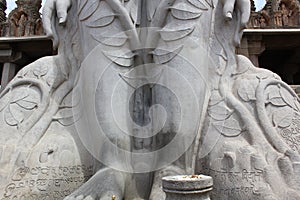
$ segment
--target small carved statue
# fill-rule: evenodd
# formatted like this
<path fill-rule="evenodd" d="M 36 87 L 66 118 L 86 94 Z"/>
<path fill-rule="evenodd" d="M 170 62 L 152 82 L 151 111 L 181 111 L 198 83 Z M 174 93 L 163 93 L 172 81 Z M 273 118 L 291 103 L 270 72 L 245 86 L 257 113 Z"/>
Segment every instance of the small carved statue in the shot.
<path fill-rule="evenodd" d="M 288 26 L 289 24 L 289 19 L 292 14 L 292 10 L 289 10 L 287 9 L 285 4 L 283 2 L 281 5 L 282 18 L 282 22 L 283 26 Z"/>
<path fill-rule="evenodd" d="M 262 15 L 260 18 L 260 26 L 261 28 L 265 28 L 266 26 L 266 21 L 264 17 Z"/>
<path fill-rule="evenodd" d="M 279 11 L 278 11 L 274 13 L 274 19 L 275 25 L 276 27 L 280 27 L 283 26 L 282 17 L 282 13 Z"/>

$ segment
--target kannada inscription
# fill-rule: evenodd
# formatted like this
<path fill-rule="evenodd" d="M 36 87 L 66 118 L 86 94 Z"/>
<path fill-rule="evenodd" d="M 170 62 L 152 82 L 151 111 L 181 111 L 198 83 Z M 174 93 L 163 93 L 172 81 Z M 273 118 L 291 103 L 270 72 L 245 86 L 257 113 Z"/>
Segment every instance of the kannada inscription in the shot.
<path fill-rule="evenodd" d="M 37 199 L 41 200 L 62 199 L 67 196 L 76 189 L 89 179 L 92 175 L 94 171 L 93 166 L 77 165 L 78 166 L 58 167 L 48 166 L 40 167 L 36 167 L 30 168 L 25 166 L 20 168 L 16 170 L 11 179 L 11 182 L 5 187 L 5 191 L 3 195 L 2 200 L 24 200 Z"/>

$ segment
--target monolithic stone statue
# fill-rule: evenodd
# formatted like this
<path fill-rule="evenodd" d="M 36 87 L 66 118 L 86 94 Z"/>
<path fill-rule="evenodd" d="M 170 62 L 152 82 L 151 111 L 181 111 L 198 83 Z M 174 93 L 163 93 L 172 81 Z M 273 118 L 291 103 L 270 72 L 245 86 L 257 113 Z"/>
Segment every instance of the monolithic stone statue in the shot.
<path fill-rule="evenodd" d="M 1 153 L 1 199 L 8 199 L 130 199 L 144 199 L 161 200 L 166 199 L 161 187 L 161 178 L 166 175 L 203 174 L 210 175 L 215 180 L 211 199 L 264 199 L 299 199 L 300 175 L 299 139 L 300 113 L 299 97 L 272 72 L 254 67 L 247 58 L 235 55 L 235 48 L 238 44 L 250 14 L 250 3 L 246 0 L 229 1 L 207 0 L 107 0 L 47 0 L 43 16 L 45 30 L 58 49 L 58 56 L 42 58 L 22 69 L 2 93 L 0 101 Z"/>

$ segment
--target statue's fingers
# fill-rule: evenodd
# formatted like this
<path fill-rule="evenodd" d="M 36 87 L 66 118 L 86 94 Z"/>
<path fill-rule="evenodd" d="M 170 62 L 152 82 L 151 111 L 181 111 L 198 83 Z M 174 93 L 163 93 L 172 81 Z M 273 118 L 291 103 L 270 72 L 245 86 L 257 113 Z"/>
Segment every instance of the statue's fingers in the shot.
<path fill-rule="evenodd" d="M 64 0 L 62 1 L 56 1 L 57 16 L 58 16 L 60 26 L 61 25 L 65 25 L 65 24 L 67 20 L 67 16 L 68 10 L 71 6 L 71 0 Z"/>
<path fill-rule="evenodd" d="M 235 4 L 235 0 L 223 0 L 223 14 L 226 20 L 230 20 L 228 21 L 232 20 L 232 12 L 233 14 Z"/>
<path fill-rule="evenodd" d="M 43 11 L 43 18 L 42 18 L 44 29 L 48 37 L 53 37 L 52 23 L 52 19 L 54 15 L 55 5 L 55 4 L 54 0 L 47 0 L 44 6 Z"/>

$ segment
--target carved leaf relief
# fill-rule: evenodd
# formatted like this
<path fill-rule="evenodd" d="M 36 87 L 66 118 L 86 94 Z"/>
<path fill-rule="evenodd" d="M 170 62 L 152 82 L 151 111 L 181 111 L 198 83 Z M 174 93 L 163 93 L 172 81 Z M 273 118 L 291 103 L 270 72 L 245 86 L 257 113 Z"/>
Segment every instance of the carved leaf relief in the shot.
<path fill-rule="evenodd" d="M 107 33 L 107 32 L 100 35 L 93 35 L 94 39 L 101 43 L 105 45 L 117 47 L 123 46 L 126 42 L 128 38 L 128 36 L 123 32 L 120 33 L 115 35 L 111 33 Z"/>
<path fill-rule="evenodd" d="M 77 107 L 79 104 L 81 100 L 81 98 L 79 94 L 81 93 L 78 92 L 70 92 L 64 99 L 61 104 L 60 107 L 61 108 L 70 108 Z"/>
<path fill-rule="evenodd" d="M 99 6 L 100 2 L 99 0 L 85 0 L 86 2 L 84 3 L 82 8 L 79 13 L 79 20 L 82 21 L 86 20 L 87 19 L 92 16 L 95 11 L 96 11 Z"/>
<path fill-rule="evenodd" d="M 263 72 L 261 72 L 256 75 L 257 79 L 262 80 L 270 78 L 270 73 L 265 71 Z"/>
<path fill-rule="evenodd" d="M 238 94 L 242 100 L 244 100 L 246 102 L 253 101 L 251 100 L 256 100 L 256 90 L 258 82 L 258 80 L 245 80 L 240 82 L 240 87 L 238 89 Z"/>
<path fill-rule="evenodd" d="M 74 124 L 79 120 L 79 115 L 78 117 L 74 118 L 76 117 L 72 117 L 60 119 L 56 120 L 59 121 L 57 122 L 64 126 L 70 126 Z"/>
<path fill-rule="evenodd" d="M 160 2 L 160 0 L 147 0 L 147 9 L 148 7 L 147 14 L 148 19 L 150 22 L 153 18 L 155 14 L 156 10 L 157 7 Z"/>
<path fill-rule="evenodd" d="M 213 122 L 213 126 L 223 135 L 227 137 L 235 137 L 239 136 L 242 132 L 242 129 L 238 120 L 232 115 L 231 117 L 223 121 L 221 121 Z"/>
<path fill-rule="evenodd" d="M 292 124 L 293 116 L 294 118 L 294 113 L 293 109 L 287 106 L 279 108 L 273 113 L 273 122 L 276 127 L 279 127 L 284 128 L 288 127 Z"/>
<path fill-rule="evenodd" d="M 23 114 L 22 110 L 18 109 L 16 104 L 10 104 L 6 109 L 4 113 L 4 118 L 6 123 L 11 126 L 17 126 L 24 121 L 24 112 Z"/>
<path fill-rule="evenodd" d="M 73 117 L 73 113 L 72 108 L 63 108 L 62 110 L 61 108 L 53 118 L 54 119 L 60 119 Z"/>
<path fill-rule="evenodd" d="M 15 103 L 19 101 L 24 99 L 29 96 L 28 89 L 29 88 L 17 88 L 13 90 L 12 93 L 11 102 L 9 103 Z"/>
<path fill-rule="evenodd" d="M 202 4 L 201 0 L 189 0 L 187 1 L 196 7 L 203 10 L 208 10 L 207 6 L 203 3 Z"/>
<path fill-rule="evenodd" d="M 181 24 L 177 24 L 179 23 L 175 21 L 175 22 L 167 24 L 161 31 L 160 29 L 160 34 L 163 40 L 166 41 L 173 41 L 184 38 L 186 36 L 193 32 L 195 28 L 195 25 L 192 23 L 185 22 Z"/>
<path fill-rule="evenodd" d="M 27 110 L 31 110 L 37 107 L 37 103 L 35 102 L 33 102 L 29 100 L 24 99 L 22 100 L 21 100 L 15 103 L 18 105 L 22 108 Z"/>
<path fill-rule="evenodd" d="M 212 91 L 209 103 L 210 106 L 213 106 L 221 102 L 223 99 L 220 94 L 218 90 L 213 90 L 215 91 Z"/>
<path fill-rule="evenodd" d="M 104 27 L 110 24 L 114 21 L 115 17 L 115 14 L 108 14 L 110 15 L 100 16 L 98 18 L 87 24 L 87 26 L 91 28 L 95 28 Z"/>
<path fill-rule="evenodd" d="M 29 90 L 29 88 L 27 89 L 28 95 L 26 97 L 15 102 L 18 105 L 22 108 L 26 110 L 32 110 L 37 107 L 39 102 L 40 102 L 40 95 L 37 91 L 33 90 Z"/>
<path fill-rule="evenodd" d="M 198 9 L 191 5 L 184 3 L 178 3 L 171 7 L 171 12 L 174 17 L 178 19 L 184 20 L 193 19 L 197 18 L 201 16 L 202 12 L 200 9 Z"/>
<path fill-rule="evenodd" d="M 86 5 L 88 1 L 89 0 L 79 0 L 78 3 L 78 16 L 82 11 L 83 9 Z"/>
<path fill-rule="evenodd" d="M 211 8 L 214 8 L 214 5 L 213 0 L 205 0 L 208 5 L 210 5 Z"/>
<path fill-rule="evenodd" d="M 2 97 L 0 99 L 0 112 L 2 112 L 10 102 L 11 100 L 11 93 L 10 91 Z"/>
<path fill-rule="evenodd" d="M 104 27 L 112 23 L 114 20 L 116 16 L 116 15 L 110 7 L 105 1 L 100 1 L 100 5 L 99 6 L 100 8 L 95 11 L 92 16 L 89 20 L 87 24 L 87 26 L 91 28 L 95 28 Z"/>
<path fill-rule="evenodd" d="M 46 75 L 48 73 L 48 69 L 49 70 L 47 65 L 39 65 L 33 69 L 33 73 L 37 78 L 41 78 L 41 77 Z"/>
<path fill-rule="evenodd" d="M 46 82 L 48 86 L 52 86 L 55 82 L 56 78 L 54 75 L 51 75 L 47 77 Z"/>
<path fill-rule="evenodd" d="M 6 108 L 4 112 L 4 118 L 6 123 L 11 126 L 18 126 L 29 116 L 33 109 L 37 108 L 40 101 L 40 95 L 39 91 L 34 89 L 29 85 L 27 86 L 23 86 L 18 88 L 14 88 L 11 92 L 11 96 L 9 103 Z"/>
<path fill-rule="evenodd" d="M 209 116 L 213 118 L 214 119 L 219 121 L 224 120 L 228 118 L 232 115 L 233 111 L 229 109 L 226 105 L 224 101 L 220 102 L 219 104 L 212 106 L 208 109 L 208 112 Z"/>
<path fill-rule="evenodd" d="M 129 67 L 133 65 L 134 58 L 135 54 L 128 50 L 129 51 L 122 50 L 118 50 L 116 51 L 103 51 L 104 55 L 113 62 L 121 66 L 125 67 Z"/>
<path fill-rule="evenodd" d="M 297 98 L 293 96 L 292 95 L 291 93 L 282 87 L 281 89 L 280 87 L 280 94 L 284 102 L 289 106 L 294 109 L 294 110 L 299 111 L 299 108 L 297 106 Z"/>
<path fill-rule="evenodd" d="M 151 53 L 153 54 L 155 63 L 160 64 L 164 64 L 169 62 L 179 54 L 183 48 L 183 44 L 182 46 L 177 47 L 174 49 L 169 49 L 166 47 L 159 47 L 152 52 Z"/>
<path fill-rule="evenodd" d="M 131 18 L 135 25 L 136 24 L 140 24 L 140 19 L 138 19 L 138 1 L 136 0 L 134 0 L 134 4 L 133 2 L 130 7 L 131 7 L 130 10 L 130 16 Z"/>
<path fill-rule="evenodd" d="M 54 115 L 53 120 L 58 122 L 59 123 L 64 126 L 70 126 L 74 124 L 75 122 L 79 120 L 81 115 L 79 109 L 79 107 L 74 108 L 66 107 L 64 108 L 59 110 L 55 116 Z"/>
<path fill-rule="evenodd" d="M 268 103 L 269 101 L 272 105 L 277 106 L 286 106 L 286 102 L 283 99 L 280 93 L 280 89 L 277 87 L 272 87 L 272 88 L 268 94 Z"/>
<path fill-rule="evenodd" d="M 81 97 L 80 99 L 80 94 L 81 93 L 72 91 L 65 97 L 60 107 L 60 108 L 56 114 L 52 119 L 57 122 L 64 126 L 69 126 L 73 125 L 76 121 L 78 121 L 81 115 L 82 111 L 82 110 L 80 106 Z"/>

